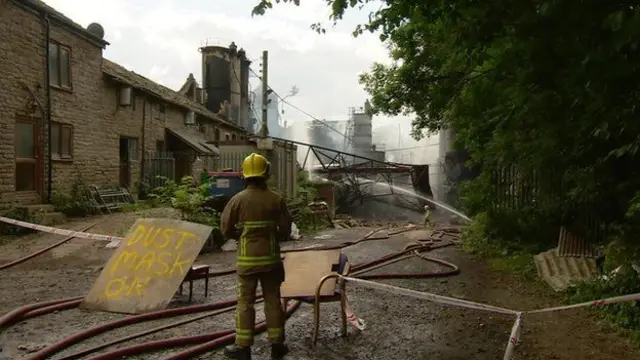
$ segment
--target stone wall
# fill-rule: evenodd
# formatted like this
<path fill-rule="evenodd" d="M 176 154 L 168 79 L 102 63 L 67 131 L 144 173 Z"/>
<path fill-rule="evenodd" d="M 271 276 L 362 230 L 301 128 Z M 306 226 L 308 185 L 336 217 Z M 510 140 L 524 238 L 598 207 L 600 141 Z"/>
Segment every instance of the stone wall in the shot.
<path fill-rule="evenodd" d="M 45 27 L 39 15 L 10 2 L 3 3 L 0 11 L 0 102 L 0 202 L 21 201 L 27 203 L 38 203 L 45 197 L 47 173 L 47 127 L 42 111 L 38 106 L 26 106 L 33 104 L 33 97 L 26 88 L 31 89 L 41 106 L 46 106 L 44 86 L 46 69 L 45 54 Z M 106 124 L 102 122 L 102 105 L 100 93 L 102 49 L 99 45 L 63 29 L 58 22 L 52 20 L 50 28 L 51 40 L 70 48 L 71 85 L 69 89 L 51 88 L 52 121 L 73 125 L 74 148 L 72 161 L 53 161 L 53 170 L 59 183 L 68 178 L 74 166 L 80 164 L 86 168 L 86 177 L 93 180 L 101 177 L 100 165 L 112 155 L 104 152 L 107 137 L 103 136 Z M 39 129 L 38 150 L 39 166 L 37 170 L 40 180 L 36 190 L 19 193 L 15 192 L 15 121 L 17 116 L 36 122 Z"/>
<path fill-rule="evenodd" d="M 52 185 L 54 190 L 68 188 L 76 179 L 98 186 L 120 184 L 120 137 L 137 138 L 136 156 L 131 162 L 130 191 L 135 192 L 140 179 L 144 151 L 146 157 L 155 156 L 158 141 L 166 141 L 165 128 L 190 132 L 211 141 L 243 136 L 240 130 L 219 121 L 199 116 L 196 120 L 203 126 L 185 125 L 184 118 L 187 110 L 179 106 L 166 103 L 142 89 L 134 89 L 132 106 L 120 106 L 119 98 L 123 84 L 110 80 L 103 72 L 102 44 L 87 39 L 51 20 L 51 40 L 68 48 L 70 52 L 70 87 L 66 89 L 51 87 L 52 122 L 72 126 L 72 157 L 68 159 L 53 158 Z M 32 92 L 40 105 L 46 107 L 45 76 L 46 71 L 45 52 L 45 28 L 39 15 L 10 1 L 0 4 L 0 96 L 0 202 L 42 203 L 46 201 L 48 152 L 46 119 L 42 109 L 34 104 Z M 16 192 L 15 127 L 17 117 L 37 122 L 38 130 L 39 181 L 36 191 Z M 211 159 L 194 157 L 193 174 L 197 177 L 203 167 L 213 166 Z"/>

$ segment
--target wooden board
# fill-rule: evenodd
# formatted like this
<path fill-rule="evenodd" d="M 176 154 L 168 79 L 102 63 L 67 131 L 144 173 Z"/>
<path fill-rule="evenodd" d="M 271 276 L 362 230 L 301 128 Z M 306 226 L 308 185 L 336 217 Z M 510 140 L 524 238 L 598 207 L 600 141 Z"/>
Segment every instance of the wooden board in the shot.
<path fill-rule="evenodd" d="M 128 232 L 125 238 L 105 266 L 90 291 L 81 304 L 81 308 L 120 313 L 137 314 L 165 309 L 174 296 L 213 229 L 209 226 L 183 221 L 167 219 L 138 219 Z"/>
<path fill-rule="evenodd" d="M 306 251 L 284 253 L 285 282 L 281 285 L 281 296 L 286 298 L 315 296 L 317 286 L 322 278 L 327 275 L 332 273 L 332 266 L 339 263 L 340 255 L 340 250 L 310 250 Z M 325 282 L 320 293 L 321 296 L 333 296 L 336 288 L 336 279 L 330 279 Z"/>

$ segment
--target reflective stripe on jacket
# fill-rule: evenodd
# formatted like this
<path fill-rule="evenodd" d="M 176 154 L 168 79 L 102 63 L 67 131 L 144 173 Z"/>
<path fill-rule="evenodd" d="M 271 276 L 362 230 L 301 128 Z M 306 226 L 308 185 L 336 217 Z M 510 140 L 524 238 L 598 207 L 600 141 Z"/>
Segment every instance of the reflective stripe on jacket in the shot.
<path fill-rule="evenodd" d="M 291 218 L 284 199 L 277 194 L 269 190 L 256 187 L 248 186 L 245 190 L 235 195 L 226 206 L 221 216 L 221 229 L 226 239 L 234 238 L 238 240 L 237 253 L 237 266 L 239 274 L 247 274 L 257 272 L 267 271 L 282 263 L 281 259 L 279 242 L 288 238 L 291 231 Z"/>

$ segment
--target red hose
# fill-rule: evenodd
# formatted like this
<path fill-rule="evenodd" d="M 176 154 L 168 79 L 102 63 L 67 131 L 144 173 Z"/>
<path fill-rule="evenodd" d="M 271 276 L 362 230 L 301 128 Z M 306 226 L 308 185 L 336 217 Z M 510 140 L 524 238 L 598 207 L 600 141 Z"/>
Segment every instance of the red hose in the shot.
<path fill-rule="evenodd" d="M 35 257 L 62 245 L 66 243 L 75 238 L 75 237 L 71 236 L 66 238 L 54 244 L 42 249 L 35 252 L 19 259 L 0 265 L 0 271 L 13 267 Z M 75 231 L 83 232 L 90 229 L 98 223 L 94 223 L 85 227 Z"/>
<path fill-rule="evenodd" d="M 89 360 L 114 360 L 147 352 L 164 349 L 189 345 L 201 344 L 207 342 L 229 335 L 233 336 L 235 330 L 225 330 L 206 334 L 182 337 L 177 337 L 166 339 L 152 341 L 131 346 L 115 350 L 111 352 L 95 356 L 88 359 Z"/>
<path fill-rule="evenodd" d="M 417 249 L 431 248 L 430 244 L 411 244 L 402 251 L 387 255 L 383 257 L 364 264 L 357 265 L 360 274 L 370 271 L 372 266 L 387 262 L 393 262 L 397 261 L 399 257 L 403 258 L 408 258 L 407 253 L 414 253 L 410 256 L 418 256 L 428 261 L 432 261 L 445 266 L 451 267 L 453 270 L 447 272 L 433 273 L 391 274 L 380 274 L 365 276 L 357 276 L 360 278 L 377 279 L 394 278 L 409 278 L 451 276 L 459 273 L 459 268 L 454 264 L 438 259 L 430 258 L 422 255 Z M 186 344 L 193 344 L 207 336 L 206 335 L 198 336 L 180 337 L 155 341 L 148 343 L 137 344 L 122 349 L 118 349 L 89 359 L 90 360 L 103 360 L 116 359 L 126 356 L 131 356 L 149 351 L 180 346 Z M 166 358 L 163 360 L 170 360 L 191 359 L 194 357 L 213 350 L 233 342 L 235 338 L 234 330 L 228 330 L 228 335 L 222 336 L 218 336 L 219 332 L 210 334 L 211 340 L 203 344 L 183 351 Z M 287 317 L 291 316 L 300 304 L 300 302 L 295 302 L 294 305 L 287 309 Z M 256 325 L 255 334 L 265 331 L 266 323 L 262 322 Z M 447 246 L 449 244 L 445 244 L 437 247 Z"/>
<path fill-rule="evenodd" d="M 110 346 L 161 331 L 197 321 L 205 318 L 219 315 L 230 311 L 234 311 L 237 307 L 231 307 L 226 309 L 215 311 L 212 313 L 201 315 L 188 319 L 182 320 L 165 325 L 160 326 L 152 329 L 146 330 L 119 338 L 90 348 L 79 351 L 70 355 L 65 356 L 57 360 L 74 360 L 85 356 Z M 256 303 L 261 303 L 263 300 L 257 300 Z M 209 340 L 205 340 L 201 342 L 208 341 Z"/>
<path fill-rule="evenodd" d="M 134 345 L 116 350 L 87 359 L 90 360 L 106 360 L 117 359 L 128 356 L 132 356 L 151 351 L 195 344 L 202 344 L 201 346 L 189 349 L 173 356 L 187 356 L 186 359 L 190 359 L 194 356 L 210 351 L 210 347 L 216 348 L 231 343 L 235 338 L 235 330 L 225 330 L 201 335 L 181 337 L 177 337 L 153 341 Z M 255 332 L 257 334 L 266 330 L 266 323 L 263 321 L 256 325 Z M 289 317 L 296 310 L 300 303 L 296 302 L 287 309 L 286 316 Z"/>
<path fill-rule="evenodd" d="M 387 255 L 367 263 L 357 265 L 351 268 L 359 278 L 372 279 L 407 278 L 416 278 L 450 276 L 459 273 L 459 267 L 443 260 L 423 256 L 419 250 L 432 250 L 436 248 L 451 245 L 450 243 L 434 247 L 432 243 L 428 244 L 419 243 L 407 246 L 403 251 Z M 191 344 L 205 343 L 178 353 L 164 360 L 190 359 L 194 356 L 213 350 L 219 347 L 233 342 L 235 337 L 234 330 L 227 330 L 208 334 L 160 340 L 139 344 L 97 356 L 91 359 L 114 359 L 159 349 L 175 347 Z M 81 341 L 113 329 L 140 322 L 234 306 L 237 301 L 229 301 L 223 303 L 200 305 L 183 308 L 164 310 L 125 318 L 108 322 L 75 334 L 43 349 L 27 360 L 34 360 L 43 359 Z M 378 268 L 409 257 L 410 252 L 428 261 L 434 262 L 452 269 L 446 272 L 432 273 L 388 274 L 363 275 L 374 267 Z M 82 298 L 70 298 L 66 299 L 45 302 L 24 306 L 11 312 L 0 318 L 0 328 L 16 320 L 22 320 L 46 314 L 58 310 L 76 307 L 80 303 Z M 285 252 L 315 250 L 339 249 L 365 241 L 378 239 L 371 236 L 384 229 L 379 229 L 369 233 L 359 240 L 331 246 L 290 250 Z M 71 355 L 70 359 L 75 359 L 74 355 L 81 354 L 85 355 L 110 345 L 128 340 L 140 334 L 135 334 L 104 345 L 99 346 Z M 229 269 L 210 274 L 211 278 L 235 273 L 235 269 Z M 287 309 L 286 316 L 290 317 L 301 303 L 297 301 Z M 266 324 L 262 322 L 256 326 L 256 333 L 265 331 Z M 412 229 L 403 229 L 396 233 L 407 231 Z M 154 331 L 159 331 L 166 327 L 161 327 Z M 178 325 L 170 324 L 166 328 Z"/>
<path fill-rule="evenodd" d="M 30 360 L 38 360 L 43 359 L 86 339 L 113 329 L 136 323 L 163 318 L 194 313 L 198 312 L 214 310 L 233 306 L 238 302 L 234 300 L 212 304 L 207 304 L 157 311 L 128 317 L 107 322 L 75 334 L 50 345 L 28 358 Z"/>
<path fill-rule="evenodd" d="M 235 338 L 235 333 L 231 334 L 182 351 L 168 357 L 162 360 L 186 360 L 193 359 L 194 357 L 216 349 L 222 346 L 228 345 L 234 342 Z M 300 301 L 294 301 L 292 305 L 287 308 L 285 315 L 287 319 L 295 312 L 301 303 Z M 262 321 L 255 328 L 254 334 L 258 334 L 264 332 L 266 329 L 266 322 Z"/>
<path fill-rule="evenodd" d="M 32 318 L 48 314 L 57 311 L 66 310 L 78 307 L 82 301 L 82 297 L 81 299 L 73 300 L 53 305 L 43 307 L 29 312 L 25 314 L 16 321 L 20 322 Z"/>
<path fill-rule="evenodd" d="M 49 306 L 63 303 L 76 300 L 81 300 L 83 297 L 75 297 L 69 298 L 55 300 L 51 300 L 42 302 L 35 303 L 23 306 L 12 311 L 6 314 L 0 318 L 0 329 L 8 325 L 13 323 L 18 320 L 24 315 L 34 310 L 37 310 Z"/>

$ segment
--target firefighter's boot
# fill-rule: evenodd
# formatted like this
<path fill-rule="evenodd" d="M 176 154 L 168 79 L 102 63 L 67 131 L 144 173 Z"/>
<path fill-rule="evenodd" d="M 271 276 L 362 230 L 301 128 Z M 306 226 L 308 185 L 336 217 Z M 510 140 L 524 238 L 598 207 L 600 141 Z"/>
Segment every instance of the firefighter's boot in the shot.
<path fill-rule="evenodd" d="M 228 358 L 238 360 L 251 360 L 251 347 L 241 347 L 235 344 L 228 346 L 224 349 L 224 355 Z"/>
<path fill-rule="evenodd" d="M 280 343 L 281 344 L 272 344 L 271 347 L 271 358 L 275 360 L 279 360 L 284 358 L 289 352 L 289 348 L 284 344 Z"/>

